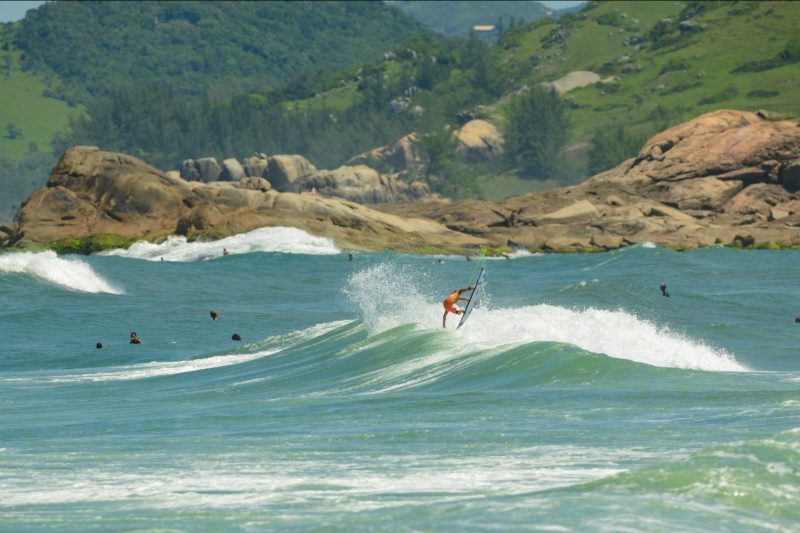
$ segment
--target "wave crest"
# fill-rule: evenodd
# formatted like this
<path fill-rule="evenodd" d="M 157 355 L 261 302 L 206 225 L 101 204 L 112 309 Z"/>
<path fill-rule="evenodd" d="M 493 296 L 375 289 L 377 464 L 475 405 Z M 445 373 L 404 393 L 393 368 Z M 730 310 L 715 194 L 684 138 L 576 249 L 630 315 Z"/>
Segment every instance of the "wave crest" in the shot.
<path fill-rule="evenodd" d="M 225 250 L 232 255 L 256 252 L 265 252 L 316 255 L 331 255 L 341 253 L 330 239 L 314 236 L 300 229 L 285 227 L 267 227 L 209 242 L 188 242 L 184 236 L 172 236 L 161 243 L 137 242 L 128 249 L 117 249 L 104 252 L 100 255 L 108 255 L 156 261 L 188 262 L 213 259 L 223 256 Z"/>
<path fill-rule="evenodd" d="M 668 325 L 654 324 L 625 310 L 571 309 L 544 304 L 506 309 L 491 309 L 485 297 L 473 313 L 467 326 L 456 332 L 462 343 L 460 350 L 490 349 L 495 347 L 542 342 L 568 343 L 587 351 L 655 366 L 712 371 L 750 371 L 724 349 L 712 346 L 670 329 Z M 419 275 L 390 264 L 380 264 L 352 275 L 344 292 L 360 307 L 363 320 L 373 334 L 407 324 L 415 324 L 422 329 L 441 329 L 443 308 L 440 303 L 430 301 L 433 296 L 442 298 L 446 295 L 423 294 L 421 287 L 426 283 Z M 451 321 L 449 329 L 455 328 Z"/>
<path fill-rule="evenodd" d="M 43 252 L 23 252 L 0 255 L 0 273 L 19 274 L 27 275 L 39 279 L 70 289 L 82 292 L 95 293 L 124 294 L 123 290 L 111 284 L 98 274 L 85 262 L 77 258 L 68 258 L 59 257 L 54 251 L 45 251 Z"/>

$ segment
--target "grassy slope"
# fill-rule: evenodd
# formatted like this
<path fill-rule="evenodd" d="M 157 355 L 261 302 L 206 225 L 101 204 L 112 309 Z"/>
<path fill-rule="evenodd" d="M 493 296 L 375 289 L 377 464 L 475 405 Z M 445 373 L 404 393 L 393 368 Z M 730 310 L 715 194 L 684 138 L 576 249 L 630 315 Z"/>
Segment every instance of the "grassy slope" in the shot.
<path fill-rule="evenodd" d="M 613 87 L 598 85 L 577 89 L 568 93 L 579 107 L 571 112 L 573 127 L 571 138 L 573 145 L 587 147 L 572 151 L 571 158 L 584 159 L 594 130 L 621 124 L 638 133 L 650 135 L 667 126 L 716 109 L 729 108 L 749 110 L 764 109 L 789 116 L 800 116 L 800 64 L 796 63 L 760 72 L 732 74 L 732 70 L 745 62 L 773 58 L 795 37 L 800 26 L 800 3 L 782 2 L 752 2 L 724 5 L 693 18 L 694 22 L 705 25 L 704 32 L 685 36 L 679 46 L 669 46 L 653 51 L 648 44 L 639 51 L 622 43 L 627 36 L 646 34 L 657 21 L 666 18 L 676 19 L 687 3 L 671 1 L 655 2 L 604 2 L 585 14 L 590 20 L 581 20 L 561 51 L 556 48 L 545 49 L 541 43 L 556 23 L 552 22 L 528 30 L 516 40 L 515 46 L 499 52 L 499 56 L 508 69 L 516 73 L 514 86 L 554 80 L 574 70 L 592 70 L 604 77 L 615 75 L 620 79 Z M 541 185 L 507 175 L 499 178 L 486 177 L 480 180 L 480 188 L 487 197 L 497 197 L 507 192 L 535 191 Z M 604 62 L 617 60 L 626 55 L 643 68 L 637 72 L 615 72 L 604 74 L 600 70 Z M 611 12 L 626 13 L 626 30 L 596 23 L 597 17 Z M 687 68 L 660 73 L 666 64 L 680 61 L 684 62 Z M 777 95 L 765 97 L 747 93 L 758 91 L 779 91 Z M 495 112 L 502 112 L 506 101 L 501 100 L 495 107 Z M 531 68 L 536 64 L 534 56 L 540 56 L 539 69 Z"/>
<path fill-rule="evenodd" d="M 5 57 L 10 57 L 12 61 L 10 74 L 6 74 L 4 69 L 0 70 L 0 133 L 0 154 L 17 160 L 27 153 L 29 144 L 36 143 L 40 150 L 49 150 L 49 144 L 53 134 L 66 126 L 70 114 L 76 112 L 75 108 L 70 108 L 62 101 L 42 96 L 45 85 L 41 79 L 23 72 L 19 68 L 19 52 L 0 51 L 0 66 L 6 66 Z M 7 139 L 5 127 L 8 123 L 13 123 L 22 130 L 22 136 L 16 139 Z"/>
<path fill-rule="evenodd" d="M 497 50 L 497 59 L 509 74 L 508 93 L 524 85 L 554 80 L 574 70 L 592 70 L 604 77 L 616 76 L 619 81 L 611 86 L 597 85 L 574 90 L 569 93 L 579 107 L 571 111 L 573 126 L 571 160 L 584 161 L 594 130 L 621 124 L 638 133 L 649 135 L 667 126 L 715 109 L 732 108 L 749 110 L 764 109 L 788 115 L 800 115 L 800 64 L 796 63 L 765 71 L 736 74 L 730 72 L 745 62 L 774 58 L 795 35 L 800 24 L 800 3 L 780 2 L 752 2 L 723 5 L 690 19 L 706 27 L 703 32 L 684 36 L 676 45 L 654 50 L 649 42 L 639 50 L 622 44 L 626 37 L 646 35 L 656 22 L 665 18 L 676 20 L 687 3 L 679 1 L 638 2 L 634 1 L 603 2 L 583 15 L 587 18 L 578 22 L 563 47 L 545 48 L 542 42 L 557 22 L 545 20 L 519 31 L 511 46 Z M 485 196 L 493 198 L 541 189 L 549 185 L 516 178 L 511 174 L 479 177 L 479 186 Z M 325 100 L 330 108 L 343 109 L 359 99 L 354 82 L 350 82 L 301 104 L 319 106 Z M 621 27 L 598 24 L 597 18 L 610 13 L 626 14 Z M 618 58 L 630 56 L 629 63 L 642 66 L 640 71 L 622 72 Z M 686 67 L 661 73 L 666 64 L 683 62 Z M 777 95 L 765 97 L 747 94 L 759 90 L 778 91 Z M 493 106 L 495 116 L 503 112 L 507 97 Z M 398 63 L 388 61 L 383 63 L 387 73 L 400 68 Z M 602 73 L 603 62 L 613 61 L 616 66 L 611 72 Z"/>
<path fill-rule="evenodd" d="M 746 61 L 769 59 L 779 53 L 800 27 L 800 5 L 787 2 L 754 2 L 741 9 L 742 5 L 723 5 L 691 20 L 705 26 L 705 31 L 684 37 L 681 42 L 684 46 L 670 46 L 654 50 L 648 46 L 639 51 L 622 44 L 625 36 L 642 35 L 659 19 L 670 17 L 675 21 L 684 4 L 680 2 L 607 2 L 586 13 L 592 19 L 579 22 L 580 27 L 568 40 L 563 54 L 555 56 L 552 48 L 546 51 L 539 40 L 551 30 L 552 24 L 528 32 L 514 51 L 509 64 L 522 65 L 535 54 L 546 58 L 539 73 L 530 72 L 524 79 L 528 82 L 551 80 L 574 70 L 599 70 L 605 61 L 616 61 L 626 55 L 643 70 L 632 73 L 618 72 L 619 81 L 616 87 L 591 86 L 570 92 L 580 108 L 573 111 L 573 141 L 588 141 L 593 130 L 614 123 L 637 125 L 643 130 L 652 129 L 658 121 L 649 117 L 658 105 L 669 110 L 668 122 L 674 123 L 711 110 L 729 107 L 751 110 L 762 108 L 792 115 L 800 113 L 800 64 L 787 65 L 768 71 L 732 74 L 732 70 Z M 640 30 L 621 32 L 619 28 L 597 24 L 597 16 L 614 11 L 625 13 L 629 20 L 638 19 Z M 753 90 L 779 91 L 778 95 L 767 97 L 747 96 Z M 666 64 L 681 61 L 687 68 L 661 73 Z M 704 100 L 716 100 L 708 103 L 699 103 Z"/>
<path fill-rule="evenodd" d="M 613 86 L 591 86 L 569 92 L 580 107 L 572 111 L 574 145 L 586 144 L 595 130 L 621 123 L 638 132 L 649 134 L 665 126 L 718 108 L 765 109 L 792 115 L 800 114 L 800 63 L 760 72 L 732 74 L 732 70 L 745 62 L 773 58 L 796 33 L 795 29 L 800 26 L 800 5 L 787 2 L 753 2 L 724 5 L 693 18 L 693 22 L 705 25 L 705 31 L 684 37 L 679 46 L 652 49 L 649 43 L 640 50 L 622 44 L 626 36 L 645 35 L 657 21 L 669 17 L 675 20 L 687 3 L 676 1 L 646 2 L 605 2 L 583 14 L 587 19 L 579 21 L 563 48 L 543 48 L 542 41 L 556 23 L 549 21 L 520 32 L 512 45 L 497 52 L 498 60 L 509 73 L 507 91 L 511 92 L 523 85 L 552 80 L 574 70 L 600 70 L 603 63 L 626 55 L 643 68 L 637 72 L 613 72 L 620 80 Z M 0 153 L 22 155 L 30 141 L 45 145 L 50 135 L 65 124 L 69 109 L 61 102 L 41 97 L 42 84 L 15 68 L 8 79 L 0 78 L 0 129 L 10 120 L 21 127 L 24 135 L 23 140 L 0 139 Z M 333 89 L 294 105 L 322 107 L 342 110 L 359 100 L 353 68 Z M 516 179 L 511 175 L 483 177 L 480 182 L 485 195 L 492 198 L 539 189 L 548 184 Z M 598 24 L 595 20 L 603 14 L 624 13 L 625 31 L 618 27 Z M 401 68 L 401 60 L 381 61 L 388 77 L 397 76 Z M 660 73 L 666 64 L 679 61 L 685 62 L 686 68 Z M 756 90 L 779 91 L 775 96 L 761 97 L 747 94 Z M 711 103 L 699 104 L 703 99 L 708 100 L 721 93 L 722 97 Z M 502 99 L 494 108 L 498 114 L 504 106 Z M 573 159 L 586 157 L 576 150 Z M 535 55 L 539 57 L 539 69 L 535 68 Z M 656 116 L 656 108 L 667 111 Z"/>

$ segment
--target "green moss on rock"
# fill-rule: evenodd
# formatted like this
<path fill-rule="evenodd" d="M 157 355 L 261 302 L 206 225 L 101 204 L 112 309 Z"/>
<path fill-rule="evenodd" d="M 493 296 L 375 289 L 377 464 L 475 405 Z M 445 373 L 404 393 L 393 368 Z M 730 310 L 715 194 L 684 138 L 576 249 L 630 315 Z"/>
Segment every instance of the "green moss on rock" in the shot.
<path fill-rule="evenodd" d="M 94 235 L 82 238 L 67 239 L 50 243 L 46 246 L 60 254 L 72 253 L 75 254 L 90 254 L 105 250 L 119 248 L 127 248 L 132 245 L 134 241 L 128 238 L 113 234 L 103 234 L 101 235 Z"/>

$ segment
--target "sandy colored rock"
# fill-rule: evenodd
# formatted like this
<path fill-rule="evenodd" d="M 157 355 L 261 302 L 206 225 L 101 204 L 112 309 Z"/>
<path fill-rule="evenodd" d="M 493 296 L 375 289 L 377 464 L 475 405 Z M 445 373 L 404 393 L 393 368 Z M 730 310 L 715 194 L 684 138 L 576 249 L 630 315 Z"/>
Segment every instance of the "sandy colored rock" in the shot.
<path fill-rule="evenodd" d="M 619 248 L 623 245 L 623 238 L 615 235 L 602 234 L 592 235 L 590 243 L 593 246 L 607 250 L 611 250 Z"/>
<path fill-rule="evenodd" d="M 333 170 L 321 170 L 295 181 L 292 185 L 292 190 L 296 192 L 310 192 L 326 196 L 331 196 L 365 204 L 373 204 L 391 202 L 411 201 L 430 194 L 430 190 L 421 184 L 412 184 L 400 180 L 394 175 L 380 174 L 375 170 L 365 165 L 343 166 Z"/>
<path fill-rule="evenodd" d="M 269 179 L 273 187 L 280 191 L 288 186 L 298 179 L 311 174 L 317 171 L 316 167 L 304 157 L 299 155 L 276 155 L 269 158 L 268 163 L 268 171 Z"/>
<path fill-rule="evenodd" d="M 217 238 L 264 226 L 288 225 L 333 239 L 345 247 L 462 253 L 483 244 L 503 249 L 511 245 L 552 252 L 609 249 L 645 241 L 680 249 L 723 244 L 744 247 L 800 246 L 800 201 L 793 177 L 800 154 L 800 127 L 797 122 L 765 120 L 752 113 L 724 110 L 700 116 L 656 135 L 646 142 L 638 156 L 577 185 L 512 197 L 499 202 L 472 200 L 455 201 L 426 197 L 413 202 L 378 204 L 371 208 L 352 202 L 316 194 L 264 191 L 263 183 L 242 187 L 241 182 L 191 183 L 160 171 L 131 156 L 103 152 L 93 146 L 68 149 L 54 169 L 46 189 L 35 191 L 22 206 L 14 222 L 0 230 L 0 244 L 21 247 L 109 233 L 129 239 L 156 238 L 179 232 L 192 238 Z M 310 168 L 299 159 L 288 159 L 280 172 L 293 172 L 294 181 Z M 346 190 L 354 174 L 351 167 L 332 182 Z M 366 182 L 373 182 L 378 174 L 370 168 Z"/>
<path fill-rule="evenodd" d="M 601 81 L 601 77 L 597 74 L 591 71 L 573 71 L 554 81 L 546 84 L 556 90 L 560 94 L 564 94 L 574 89 L 587 86 Z"/>
<path fill-rule="evenodd" d="M 246 177 L 245 169 L 244 168 L 239 161 L 233 158 L 223 160 L 222 171 L 219 179 L 223 181 L 238 181 Z"/>
<path fill-rule="evenodd" d="M 26 201 L 12 224 L 0 233 L 4 245 L 23 247 L 35 245 L 62 246 L 64 241 L 96 239 L 105 235 L 115 235 L 115 242 L 158 238 L 174 234 L 186 235 L 192 238 L 219 238 L 265 226 L 286 225 L 301 228 L 314 234 L 331 238 L 347 248 L 393 248 L 412 251 L 430 246 L 447 247 L 477 247 L 483 240 L 447 229 L 444 225 L 432 220 L 398 216 L 374 210 L 356 203 L 309 194 L 280 193 L 267 188 L 268 182 L 262 178 L 245 178 L 236 182 L 189 182 L 166 174 L 138 159 L 126 155 L 101 151 L 95 147 L 75 147 L 66 151 L 54 168 L 46 188 L 37 190 Z"/>
<path fill-rule="evenodd" d="M 244 160 L 244 164 L 243 166 L 247 177 L 262 178 L 268 178 L 268 159 L 266 154 L 260 153 L 249 157 Z"/>
<path fill-rule="evenodd" d="M 503 154 L 503 150 L 504 140 L 498 129 L 491 123 L 487 121 L 479 119 L 468 121 L 459 131 L 457 137 L 459 144 L 457 151 L 468 159 L 474 161 L 482 160 L 485 161 L 495 159 Z"/>
<path fill-rule="evenodd" d="M 581 200 L 568 206 L 542 216 L 540 220 L 544 222 L 557 222 L 561 223 L 580 218 L 591 218 L 598 215 L 598 211 L 592 203 L 587 200 Z"/>
<path fill-rule="evenodd" d="M 497 203 L 468 201 L 380 207 L 397 213 L 410 212 L 458 227 L 474 217 L 484 218 L 486 231 L 473 231 L 477 226 L 468 226 L 470 232 L 496 244 L 512 240 L 533 249 L 573 251 L 587 241 L 587 249 L 612 247 L 647 241 L 678 248 L 691 248 L 718 244 L 733 245 L 736 235 L 746 228 L 753 246 L 800 246 L 800 215 L 793 202 L 800 202 L 792 181 L 795 162 L 800 161 L 800 127 L 797 122 L 764 120 L 753 113 L 723 110 L 703 115 L 658 134 L 647 141 L 638 155 L 575 186 L 512 197 Z M 521 224 L 508 228 L 502 221 L 511 210 L 519 210 Z M 488 214 L 498 212 L 504 216 Z"/>
<path fill-rule="evenodd" d="M 370 166 L 385 166 L 394 172 L 407 173 L 414 173 L 422 167 L 422 158 L 419 150 L 416 144 L 417 139 L 416 134 L 412 132 L 404 136 L 395 143 L 391 145 L 386 145 L 358 155 L 350 159 L 347 163 L 348 166 L 363 164 Z M 381 170 L 379 167 L 375 170 Z"/>

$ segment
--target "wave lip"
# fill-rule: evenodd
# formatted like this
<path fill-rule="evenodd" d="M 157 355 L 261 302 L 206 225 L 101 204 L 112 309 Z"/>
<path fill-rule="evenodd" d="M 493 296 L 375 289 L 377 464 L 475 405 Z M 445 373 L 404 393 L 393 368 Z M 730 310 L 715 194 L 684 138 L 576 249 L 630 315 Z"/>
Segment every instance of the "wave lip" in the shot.
<path fill-rule="evenodd" d="M 526 343 L 544 341 L 568 343 L 587 351 L 655 366 L 698 370 L 739 372 L 752 370 L 737 361 L 726 350 L 708 345 L 701 341 L 690 338 L 667 327 L 644 320 L 624 310 L 611 311 L 592 308 L 575 310 L 543 304 L 534 306 L 512 309 L 487 310 L 477 308 L 468 329 L 463 333 L 464 338 L 478 346 L 490 347 L 510 343 Z"/>
<path fill-rule="evenodd" d="M 42 252 L 23 252 L 0 255 L 0 273 L 21 274 L 26 275 L 49 282 L 56 285 L 81 292 L 94 293 L 125 294 L 123 290 L 111 284 L 93 270 L 91 266 L 79 259 L 75 258 L 68 259 L 60 257 L 53 251 L 46 251 Z"/>
<path fill-rule="evenodd" d="M 201 242 L 188 242 L 184 236 L 171 236 L 161 243 L 137 242 L 128 249 L 117 249 L 103 252 L 99 255 L 117 256 L 154 261 L 189 262 L 218 258 L 224 255 L 225 250 L 232 255 L 259 252 L 316 255 L 333 255 L 341 252 L 330 239 L 314 236 L 299 229 L 287 227 L 267 227 L 213 241 Z"/>

